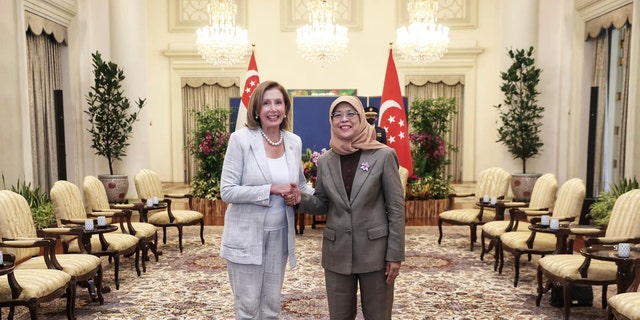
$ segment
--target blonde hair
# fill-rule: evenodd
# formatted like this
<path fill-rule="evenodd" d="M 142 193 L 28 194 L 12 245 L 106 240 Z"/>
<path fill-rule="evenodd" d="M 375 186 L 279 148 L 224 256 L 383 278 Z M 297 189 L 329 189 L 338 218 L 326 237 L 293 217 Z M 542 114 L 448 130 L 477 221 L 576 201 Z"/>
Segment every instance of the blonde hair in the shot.
<path fill-rule="evenodd" d="M 285 105 L 285 117 L 280 125 L 280 129 L 288 131 L 292 131 L 292 101 L 286 89 L 280 84 L 274 81 L 263 81 L 252 93 L 249 103 L 247 113 L 246 126 L 251 129 L 256 129 L 261 126 L 258 116 L 262 108 L 264 93 L 268 90 L 276 88 L 282 93 Z"/>

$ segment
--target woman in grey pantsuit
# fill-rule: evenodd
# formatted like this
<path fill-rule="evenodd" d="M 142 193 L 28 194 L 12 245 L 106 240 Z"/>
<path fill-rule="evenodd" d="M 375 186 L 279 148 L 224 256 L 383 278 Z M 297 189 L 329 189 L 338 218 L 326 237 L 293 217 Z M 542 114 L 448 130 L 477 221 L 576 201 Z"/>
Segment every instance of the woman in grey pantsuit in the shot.
<path fill-rule="evenodd" d="M 314 195 L 302 194 L 299 210 L 315 214 L 328 214 L 323 235 L 322 265 L 325 270 L 326 289 L 331 319 L 355 319 L 357 312 L 357 294 L 359 285 L 363 315 L 368 320 L 391 319 L 393 301 L 394 283 L 404 259 L 405 219 L 404 195 L 399 173 L 398 159 L 394 150 L 376 141 L 375 128 L 366 122 L 363 107 L 359 99 L 352 96 L 344 96 L 336 99 L 332 104 L 330 110 L 331 136 L 330 145 L 332 149 L 318 159 L 318 174 Z"/>
<path fill-rule="evenodd" d="M 247 110 L 247 127 L 234 132 L 231 136 L 224 161 L 221 179 L 221 199 L 229 204 L 225 217 L 220 256 L 226 259 L 229 277 L 234 296 L 236 319 L 278 319 L 281 308 L 280 298 L 287 258 L 291 268 L 295 267 L 294 241 L 295 237 L 294 214 L 293 207 L 285 205 L 284 199 L 291 196 L 291 190 L 313 192 L 306 184 L 301 163 L 301 139 L 290 131 L 292 109 L 291 100 L 285 88 L 276 82 L 267 81 L 260 84 L 254 91 Z"/>

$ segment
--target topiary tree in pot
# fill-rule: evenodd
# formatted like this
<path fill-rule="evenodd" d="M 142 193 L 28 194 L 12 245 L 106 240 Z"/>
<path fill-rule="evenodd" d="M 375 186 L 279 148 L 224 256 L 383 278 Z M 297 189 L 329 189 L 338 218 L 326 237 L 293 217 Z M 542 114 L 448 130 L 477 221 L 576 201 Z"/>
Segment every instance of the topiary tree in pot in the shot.
<path fill-rule="evenodd" d="M 522 174 L 514 174 L 511 182 L 514 196 L 519 201 L 528 201 L 535 182 L 540 175 L 528 173 L 526 168 L 527 160 L 540 154 L 543 144 L 539 134 L 543 116 L 544 108 L 538 104 L 537 97 L 539 93 L 537 88 L 542 70 L 535 65 L 534 48 L 530 46 L 529 50 L 521 49 L 508 49 L 508 55 L 513 62 L 507 71 L 499 73 L 503 82 L 500 87 L 504 95 L 504 103 L 496 106 L 499 113 L 500 123 L 498 127 L 498 142 L 503 142 L 514 159 L 522 160 Z"/>
<path fill-rule="evenodd" d="M 126 149 L 129 145 L 128 140 L 131 136 L 134 122 L 138 120 L 138 115 L 147 100 L 138 98 L 136 103 L 137 109 L 131 110 L 133 107 L 125 95 L 120 83 L 125 79 L 123 70 L 115 63 L 108 61 L 103 61 L 100 53 L 97 51 L 92 54 L 93 64 L 94 83 L 86 97 L 89 108 L 84 111 L 89 117 L 90 126 L 87 130 L 91 135 L 91 147 L 95 150 L 95 154 L 106 158 L 109 166 L 109 175 L 101 175 L 97 176 L 105 186 L 110 202 L 124 202 L 128 187 L 128 177 L 124 175 L 114 175 L 113 165 L 116 160 L 121 160 L 126 154 Z"/>

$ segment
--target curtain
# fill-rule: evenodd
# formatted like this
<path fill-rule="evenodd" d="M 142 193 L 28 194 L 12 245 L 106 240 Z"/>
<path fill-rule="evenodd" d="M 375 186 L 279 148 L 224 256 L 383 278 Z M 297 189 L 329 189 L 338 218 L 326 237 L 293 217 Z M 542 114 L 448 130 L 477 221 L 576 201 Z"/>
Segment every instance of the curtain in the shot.
<path fill-rule="evenodd" d="M 597 114 L 596 117 L 596 140 L 594 144 L 594 159 L 593 186 L 594 191 L 602 190 L 603 160 L 604 118 L 607 95 L 608 62 L 609 58 L 609 45 L 608 47 L 609 38 L 607 32 L 603 32 L 594 40 L 589 40 L 594 42 L 594 46 L 592 63 L 593 75 L 592 74 L 591 86 L 598 88 Z"/>
<path fill-rule="evenodd" d="M 620 60 L 620 64 L 622 75 L 621 93 L 620 102 L 621 113 L 620 124 L 619 157 L 618 155 L 619 162 L 618 167 L 619 173 L 619 177 L 624 177 L 625 159 L 625 150 L 628 108 L 629 90 L 629 75 L 631 31 L 631 27 L 628 25 L 622 29 L 623 33 L 623 36 L 621 44 L 623 55 Z"/>
<path fill-rule="evenodd" d="M 617 177 L 624 177 L 625 147 L 628 109 L 629 83 L 630 41 L 631 29 L 627 23 L 620 30 L 621 34 L 619 43 L 612 43 L 611 36 L 612 29 L 602 29 L 597 38 L 591 38 L 587 41 L 593 42 L 594 50 L 592 61 L 593 65 L 593 73 L 590 85 L 598 87 L 597 116 L 595 149 L 594 154 L 593 190 L 599 192 L 607 189 L 607 173 L 609 169 L 615 170 L 611 176 L 612 182 L 616 182 Z M 617 153 L 614 157 L 618 162 L 613 168 L 605 168 L 605 138 L 607 134 L 614 135 L 615 149 Z M 617 109 L 620 117 L 616 119 L 617 133 L 605 133 L 605 119 L 614 115 Z M 614 89 L 608 84 L 612 83 L 610 65 L 612 59 L 616 59 L 616 66 L 620 81 Z M 611 46 L 619 46 L 622 52 L 616 57 L 610 57 Z M 616 94 L 615 106 L 608 105 L 609 98 L 612 94 Z"/>
<path fill-rule="evenodd" d="M 240 96 L 240 89 L 237 83 L 236 79 L 226 78 L 186 78 L 182 80 L 182 95 L 184 142 L 185 182 L 190 182 L 198 167 L 189 151 L 189 142 L 190 134 L 195 127 L 196 123 L 195 117 L 192 111 L 199 110 L 203 110 L 207 107 L 224 108 L 230 108 L 230 98 Z"/>
<path fill-rule="evenodd" d="M 451 121 L 451 129 L 446 139 L 453 145 L 458 147 L 458 152 L 447 150 L 447 155 L 451 162 L 446 168 L 446 172 L 450 175 L 453 182 L 462 182 L 462 156 L 464 151 L 461 147 L 462 143 L 463 131 L 462 125 L 463 121 L 464 91 L 464 76 L 414 76 L 412 77 L 407 77 L 408 83 L 405 87 L 405 93 L 410 104 L 416 99 L 429 99 L 441 97 L 448 98 L 455 98 L 456 107 L 457 113 Z"/>
<path fill-rule="evenodd" d="M 61 89 L 61 44 L 56 41 L 55 37 L 46 33 L 34 34 L 29 27 L 26 32 L 27 44 L 28 81 L 31 139 L 34 179 L 33 184 L 44 190 L 49 190 L 58 178 L 55 118 L 54 90 Z"/>

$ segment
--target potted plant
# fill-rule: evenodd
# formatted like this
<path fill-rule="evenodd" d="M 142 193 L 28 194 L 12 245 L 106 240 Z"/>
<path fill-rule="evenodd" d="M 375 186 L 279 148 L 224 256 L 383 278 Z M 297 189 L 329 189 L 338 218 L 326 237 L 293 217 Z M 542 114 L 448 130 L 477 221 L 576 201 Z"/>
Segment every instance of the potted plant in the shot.
<path fill-rule="evenodd" d="M 539 93 L 536 88 L 540 80 L 541 69 L 535 66 L 534 47 L 527 49 L 508 49 L 508 55 L 513 62 L 507 71 L 499 73 L 503 81 L 500 88 L 504 95 L 504 103 L 496 106 L 499 113 L 500 123 L 498 127 L 498 142 L 503 142 L 514 159 L 522 160 L 522 173 L 512 174 L 511 187 L 516 201 L 529 201 L 535 182 L 540 175 L 539 173 L 527 173 L 527 160 L 540 154 L 543 144 L 539 134 L 542 124 L 541 120 L 545 109 L 537 103 L 537 97 Z"/>
<path fill-rule="evenodd" d="M 450 131 L 451 117 L 457 113 L 454 98 L 439 98 L 433 99 L 417 99 L 412 102 L 409 111 L 409 115 L 411 151 L 414 168 L 414 174 L 409 177 L 406 192 L 406 208 L 408 217 L 419 217 L 416 215 L 435 215 L 450 208 L 448 197 L 453 191 L 449 181 L 451 176 L 446 173 L 446 166 L 451 162 L 447 157 L 447 150 L 457 151 L 457 147 L 453 145 L 446 139 L 446 134 Z"/>
<path fill-rule="evenodd" d="M 220 196 L 220 181 L 223 163 L 230 136 L 229 127 L 229 120 L 231 112 L 229 108 L 203 106 L 205 107 L 201 110 L 191 110 L 192 114 L 195 116 L 196 124 L 189 137 L 189 141 L 188 145 L 189 151 L 194 158 L 197 165 L 196 171 L 191 181 L 192 193 L 194 197 L 194 205 L 196 210 L 205 214 L 224 213 L 226 206 L 223 201 L 217 201 Z"/>
<path fill-rule="evenodd" d="M 91 147 L 95 150 L 95 154 L 106 158 L 109 166 L 109 174 L 98 175 L 99 179 L 103 182 L 110 202 L 124 202 L 129 183 L 127 175 L 114 175 L 113 165 L 116 160 L 121 160 L 126 154 L 126 149 L 129 145 L 128 140 L 131 136 L 134 122 L 138 120 L 138 115 L 147 100 L 138 98 L 136 103 L 137 109 L 131 110 L 133 107 L 124 95 L 121 83 L 125 78 L 123 70 L 115 63 L 102 60 L 100 52 L 92 53 L 93 65 L 94 83 L 86 97 L 89 108 L 84 111 L 89 117 L 90 127 L 87 129 L 91 135 Z"/>

